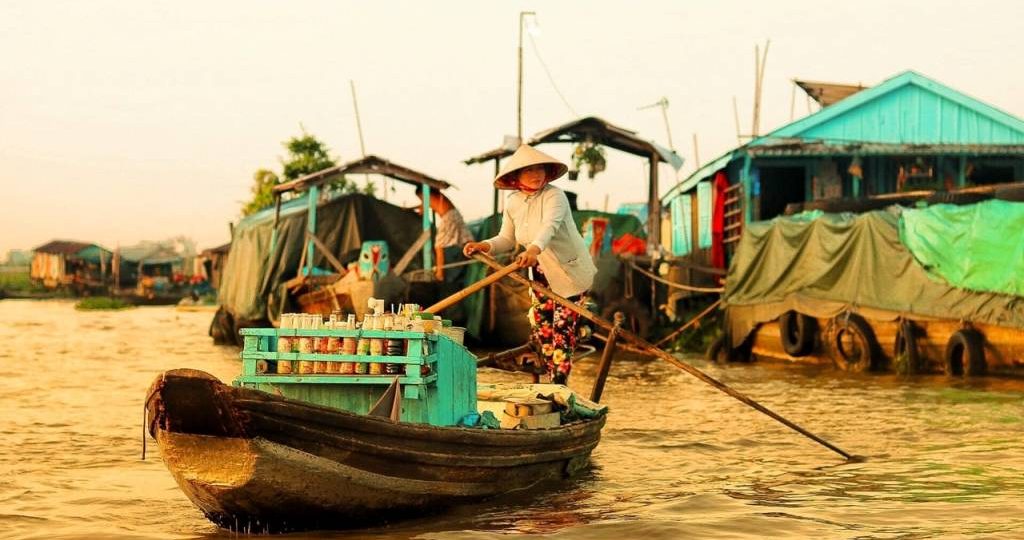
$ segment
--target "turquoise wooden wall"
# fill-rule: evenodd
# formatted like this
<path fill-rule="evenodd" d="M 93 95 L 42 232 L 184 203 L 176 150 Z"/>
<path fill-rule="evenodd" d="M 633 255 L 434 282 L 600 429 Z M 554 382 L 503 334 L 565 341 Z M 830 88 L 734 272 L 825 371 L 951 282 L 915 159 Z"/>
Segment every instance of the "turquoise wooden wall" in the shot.
<path fill-rule="evenodd" d="M 670 203 L 672 224 L 672 254 L 675 256 L 681 256 L 689 254 L 692 250 L 692 236 L 691 231 L 692 215 L 691 200 L 689 196 L 675 197 Z"/>

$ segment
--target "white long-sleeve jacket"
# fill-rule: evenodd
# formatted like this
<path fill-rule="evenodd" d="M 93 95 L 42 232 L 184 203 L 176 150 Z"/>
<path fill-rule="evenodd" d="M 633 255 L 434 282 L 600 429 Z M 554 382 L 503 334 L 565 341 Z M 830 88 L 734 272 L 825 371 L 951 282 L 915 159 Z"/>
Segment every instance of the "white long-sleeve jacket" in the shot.
<path fill-rule="evenodd" d="M 531 196 L 517 190 L 507 197 L 500 230 L 497 235 L 485 241 L 491 246 L 491 252 L 495 254 L 513 249 L 518 243 L 524 246 L 535 245 L 541 250 L 537 260 L 553 292 L 565 297 L 575 296 L 590 289 L 597 270 L 572 217 L 568 199 L 561 189 L 549 184 Z"/>

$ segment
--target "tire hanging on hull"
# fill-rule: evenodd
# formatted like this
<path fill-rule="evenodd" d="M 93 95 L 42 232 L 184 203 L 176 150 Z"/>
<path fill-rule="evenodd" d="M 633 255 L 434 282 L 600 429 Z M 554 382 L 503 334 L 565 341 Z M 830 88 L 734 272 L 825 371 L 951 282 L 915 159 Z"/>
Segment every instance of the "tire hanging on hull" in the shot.
<path fill-rule="evenodd" d="M 914 323 L 908 319 L 901 319 L 896 333 L 893 353 L 893 357 L 895 364 L 895 369 L 898 373 L 903 374 L 910 375 L 919 373 L 922 369 L 919 352 L 917 348 L 916 340 L 921 332 Z"/>
<path fill-rule="evenodd" d="M 850 313 L 833 319 L 832 323 L 836 329 L 831 333 L 830 348 L 833 353 L 833 359 L 838 367 L 849 372 L 863 372 L 875 370 L 879 367 L 881 355 L 879 346 L 872 328 L 865 319 L 855 314 Z"/>
<path fill-rule="evenodd" d="M 814 318 L 795 311 L 788 311 L 779 318 L 780 337 L 783 348 L 787 354 L 793 357 L 804 357 L 813 351 L 818 328 L 817 322 Z"/>
<path fill-rule="evenodd" d="M 944 357 L 944 371 L 949 376 L 959 376 L 968 377 L 982 375 L 986 372 L 986 364 L 983 346 L 983 336 L 977 331 L 970 328 L 964 328 L 951 335 L 946 347 Z"/>

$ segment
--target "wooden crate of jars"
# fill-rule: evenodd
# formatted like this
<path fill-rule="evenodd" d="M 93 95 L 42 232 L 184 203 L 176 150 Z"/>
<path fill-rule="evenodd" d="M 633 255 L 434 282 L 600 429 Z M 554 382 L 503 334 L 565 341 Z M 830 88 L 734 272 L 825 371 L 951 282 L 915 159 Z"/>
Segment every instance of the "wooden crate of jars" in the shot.
<path fill-rule="evenodd" d="M 402 392 L 401 421 L 442 426 L 455 425 L 464 415 L 476 411 L 476 359 L 467 349 L 445 336 L 436 333 L 398 330 L 273 328 L 247 328 L 240 331 L 244 339 L 241 374 L 233 384 L 365 415 L 397 376 Z"/>

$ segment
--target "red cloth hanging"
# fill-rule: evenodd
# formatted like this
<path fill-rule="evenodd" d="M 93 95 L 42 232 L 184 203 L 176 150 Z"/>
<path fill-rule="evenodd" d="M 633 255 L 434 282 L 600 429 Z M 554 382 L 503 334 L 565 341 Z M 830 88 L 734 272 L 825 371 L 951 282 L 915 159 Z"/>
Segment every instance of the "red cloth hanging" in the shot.
<path fill-rule="evenodd" d="M 711 266 L 718 268 L 725 268 L 724 229 L 724 215 L 725 191 L 729 186 L 728 180 L 724 171 L 719 171 L 715 176 L 713 184 L 714 193 L 712 217 L 712 234 L 711 257 Z"/>

